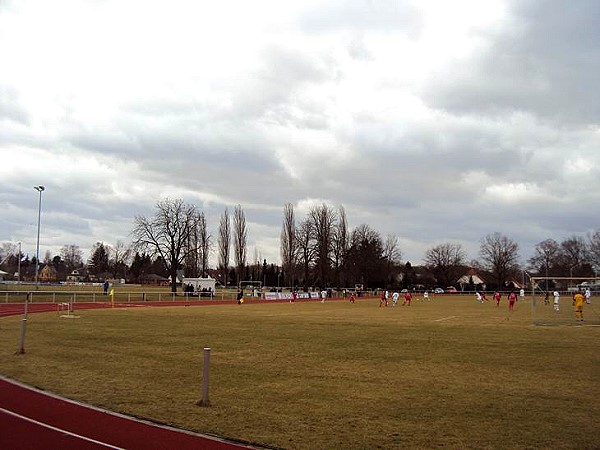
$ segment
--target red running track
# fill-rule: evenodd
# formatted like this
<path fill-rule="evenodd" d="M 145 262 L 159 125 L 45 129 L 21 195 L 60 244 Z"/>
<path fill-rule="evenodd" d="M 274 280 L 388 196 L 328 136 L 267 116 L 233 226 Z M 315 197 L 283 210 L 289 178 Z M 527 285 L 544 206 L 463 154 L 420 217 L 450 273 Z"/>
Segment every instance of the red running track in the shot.
<path fill-rule="evenodd" d="M 21 450 L 56 449 L 66 450 L 109 449 L 173 449 L 238 450 L 242 448 L 253 449 L 266 448 L 226 440 L 216 437 L 198 434 L 137 419 L 62 398 L 0 376 L 0 449 Z M 115 303 L 115 307 L 196 306 L 223 303 L 235 303 L 231 301 L 214 301 L 208 302 L 178 301 L 171 302 Z M 0 303 L 0 317 L 22 315 L 24 311 L 24 303 Z M 28 313 L 34 313 L 58 311 L 58 304 L 49 302 L 28 304 Z M 114 305 L 104 302 L 75 303 L 76 310 L 103 308 L 110 308 Z"/>
<path fill-rule="evenodd" d="M 69 450 L 106 449 L 175 449 L 236 450 L 241 448 L 254 449 L 267 448 L 225 440 L 215 437 L 193 433 L 137 419 L 62 398 L 0 376 L 0 449 L 22 450 L 53 449 Z M 114 307 L 202 306 L 221 304 L 234 304 L 236 301 L 217 301 L 201 302 L 184 300 L 173 302 L 149 302 L 115 303 Z M 0 317 L 22 315 L 24 311 L 24 303 L 0 303 Z M 29 303 L 27 313 L 49 312 L 58 311 L 58 303 Z M 109 302 L 74 303 L 77 310 L 113 307 Z M 253 300 L 248 303 L 272 303 L 287 302 L 287 300 Z"/>
<path fill-rule="evenodd" d="M 29 449 L 59 449 L 63 450 L 112 449 L 177 449 L 238 450 L 242 448 L 255 449 L 259 447 L 224 440 L 214 437 L 192 433 L 132 418 L 58 397 L 0 376 L 0 449 L 22 450 Z"/>

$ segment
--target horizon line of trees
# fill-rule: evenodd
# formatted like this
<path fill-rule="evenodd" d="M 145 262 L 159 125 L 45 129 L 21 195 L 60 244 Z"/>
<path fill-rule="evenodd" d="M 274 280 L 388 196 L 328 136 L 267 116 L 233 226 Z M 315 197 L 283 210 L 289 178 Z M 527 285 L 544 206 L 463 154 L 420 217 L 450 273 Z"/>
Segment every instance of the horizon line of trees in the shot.
<path fill-rule="evenodd" d="M 325 203 L 313 206 L 303 218 L 297 217 L 292 203 L 284 204 L 280 244 L 281 266 L 267 263 L 255 249 L 253 260 L 248 264 L 247 238 L 248 230 L 244 211 L 240 205 L 235 206 L 231 214 L 226 207 L 220 218 L 216 241 L 209 232 L 204 212 L 178 198 L 157 201 L 155 216 L 135 216 L 131 246 L 119 241 L 114 245 L 97 242 L 93 247 L 87 262 L 83 262 L 81 249 L 75 245 L 65 245 L 55 257 L 47 251 L 42 264 L 52 266 L 60 280 L 77 269 L 95 277 L 123 278 L 136 282 L 149 273 L 172 279 L 171 289 L 175 293 L 178 274 L 182 272 L 189 277 L 204 276 L 214 272 L 224 286 L 248 280 L 262 281 L 263 285 L 297 287 L 346 287 L 361 285 L 367 288 L 383 288 L 408 287 L 418 284 L 450 286 L 471 267 L 486 275 L 489 286 L 502 288 L 509 280 L 520 279 L 526 269 L 536 276 L 594 277 L 600 270 L 600 229 L 584 237 L 574 235 L 559 242 L 548 238 L 535 245 L 533 255 L 524 266 L 519 263 L 519 246 L 513 239 L 497 232 L 486 235 L 480 240 L 479 259 L 467 261 L 467 254 L 459 243 L 446 242 L 433 246 L 425 252 L 422 270 L 418 270 L 408 261 L 402 264 L 402 254 L 397 235 L 383 236 L 365 222 L 350 231 L 344 206 L 335 208 Z M 8 243 L 0 245 L 0 266 L 14 274 L 21 258 L 21 279 L 26 278 L 35 267 L 35 256 L 30 260 Z M 209 266 L 209 257 L 217 246 L 217 267 L 212 271 Z"/>

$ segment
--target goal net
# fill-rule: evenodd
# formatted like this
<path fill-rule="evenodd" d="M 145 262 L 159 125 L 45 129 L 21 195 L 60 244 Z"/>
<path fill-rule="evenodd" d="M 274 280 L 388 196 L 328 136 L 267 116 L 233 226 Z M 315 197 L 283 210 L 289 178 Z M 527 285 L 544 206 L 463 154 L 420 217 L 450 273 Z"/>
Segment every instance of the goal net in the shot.
<path fill-rule="evenodd" d="M 561 325 L 569 325 L 600 326 L 600 279 L 593 277 L 584 278 L 578 277 L 531 277 L 531 306 L 532 324 L 544 326 Z M 576 319 L 573 301 L 574 295 L 579 292 L 585 297 L 588 290 L 589 296 L 583 305 L 583 323 Z"/>

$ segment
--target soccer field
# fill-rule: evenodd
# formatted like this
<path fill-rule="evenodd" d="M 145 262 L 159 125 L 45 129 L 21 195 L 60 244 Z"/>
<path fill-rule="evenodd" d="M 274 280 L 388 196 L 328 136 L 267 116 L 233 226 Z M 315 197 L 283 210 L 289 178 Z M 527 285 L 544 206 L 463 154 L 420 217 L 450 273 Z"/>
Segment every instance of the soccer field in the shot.
<path fill-rule="evenodd" d="M 600 327 L 560 325 L 549 327 L 531 326 L 531 308 L 528 302 L 518 302 L 514 313 L 509 313 L 505 300 L 498 309 L 493 302 L 477 304 L 472 296 L 438 296 L 427 302 L 415 300 L 411 306 L 378 307 L 378 300 L 312 302 L 119 309 L 77 311 L 78 319 L 65 319 L 54 313 L 29 315 L 26 355 L 15 356 L 21 317 L 0 319 L 1 374 L 66 396 L 126 413 L 193 430 L 289 449 L 374 448 L 600 448 L 600 406 L 597 400 L 600 393 Z M 201 395 L 202 348 L 211 346 L 210 409 L 195 406 Z"/>

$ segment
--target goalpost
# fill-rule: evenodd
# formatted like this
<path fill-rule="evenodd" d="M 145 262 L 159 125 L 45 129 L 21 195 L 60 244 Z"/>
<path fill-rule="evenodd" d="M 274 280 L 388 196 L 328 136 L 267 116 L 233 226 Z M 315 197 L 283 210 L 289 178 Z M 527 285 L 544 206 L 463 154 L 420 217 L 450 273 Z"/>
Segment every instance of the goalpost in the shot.
<path fill-rule="evenodd" d="M 533 324 L 543 326 L 580 324 L 575 318 L 573 303 L 573 296 L 578 292 L 585 294 L 586 289 L 590 291 L 591 296 L 589 302 L 583 306 L 584 325 L 600 326 L 600 277 L 530 277 L 531 285 L 531 315 Z M 554 295 L 555 291 L 559 294 L 557 304 Z"/>

